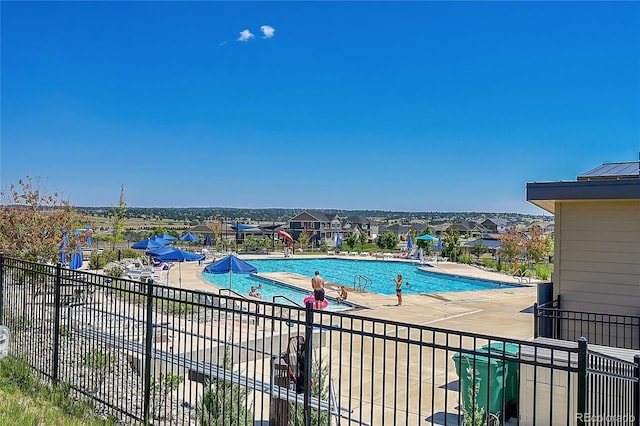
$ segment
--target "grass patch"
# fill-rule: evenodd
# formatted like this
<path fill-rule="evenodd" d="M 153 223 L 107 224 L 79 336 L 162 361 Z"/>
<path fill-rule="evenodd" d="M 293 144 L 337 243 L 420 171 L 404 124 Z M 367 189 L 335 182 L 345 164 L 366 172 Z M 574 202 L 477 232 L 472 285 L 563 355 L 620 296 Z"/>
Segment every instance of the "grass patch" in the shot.
<path fill-rule="evenodd" d="M 0 361 L 0 419 L 4 419 L 2 424 L 23 425 L 114 425 L 118 423 L 113 419 L 102 419 L 95 416 L 90 404 L 72 399 L 69 395 L 70 387 L 61 383 L 56 389 L 40 383 L 26 362 L 16 357 L 8 357 Z"/>

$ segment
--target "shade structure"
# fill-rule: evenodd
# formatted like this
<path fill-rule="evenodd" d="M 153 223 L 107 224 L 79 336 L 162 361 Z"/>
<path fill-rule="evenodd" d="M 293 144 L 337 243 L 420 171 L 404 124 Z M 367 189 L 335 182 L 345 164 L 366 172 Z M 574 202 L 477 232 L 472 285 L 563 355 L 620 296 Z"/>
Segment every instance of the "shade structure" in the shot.
<path fill-rule="evenodd" d="M 242 224 L 235 222 L 227 222 L 232 228 L 238 231 L 246 231 L 250 230 L 259 229 L 259 225 Z"/>
<path fill-rule="evenodd" d="M 159 234 L 155 236 L 152 238 L 161 239 L 171 242 L 177 240 L 177 238 L 173 236 L 166 234 Z"/>
<path fill-rule="evenodd" d="M 411 234 L 408 234 L 407 241 L 407 249 L 412 249 L 413 247 L 412 237 Z"/>
<path fill-rule="evenodd" d="M 199 238 L 189 232 L 189 233 L 186 234 L 181 236 L 179 239 L 182 241 L 187 242 L 195 242 L 199 241 Z"/>
<path fill-rule="evenodd" d="M 232 278 L 232 273 L 246 274 L 255 273 L 257 272 L 257 268 L 233 255 L 229 255 L 205 267 L 204 272 L 215 274 L 222 274 L 229 273 L 229 288 L 231 288 Z"/>
<path fill-rule="evenodd" d="M 134 243 L 131 247 L 134 249 L 152 249 L 164 247 L 170 243 L 169 241 L 155 237 L 153 237 Z"/>
<path fill-rule="evenodd" d="M 426 234 L 424 235 L 422 235 L 416 238 L 417 240 L 428 241 L 436 241 L 437 239 L 436 237 Z"/>
<path fill-rule="evenodd" d="M 278 235 L 287 240 L 290 242 L 293 242 L 293 237 L 288 233 L 282 230 L 278 230 L 277 233 Z"/>
<path fill-rule="evenodd" d="M 204 255 L 182 250 L 172 247 L 165 247 L 160 249 L 147 251 L 147 254 L 155 257 L 155 259 L 166 262 L 179 262 L 179 285 L 181 289 L 181 263 L 187 261 L 202 261 L 205 257 Z M 167 272 L 167 282 L 168 280 L 169 270 Z M 149 254 L 152 252 L 160 254 Z"/>

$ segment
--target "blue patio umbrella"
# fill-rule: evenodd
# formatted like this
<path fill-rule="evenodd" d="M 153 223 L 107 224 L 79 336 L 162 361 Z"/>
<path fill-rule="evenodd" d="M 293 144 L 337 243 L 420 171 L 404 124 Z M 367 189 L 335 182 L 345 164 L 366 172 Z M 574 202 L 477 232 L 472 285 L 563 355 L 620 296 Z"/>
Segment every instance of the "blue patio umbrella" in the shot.
<path fill-rule="evenodd" d="M 440 235 L 438 238 L 437 247 L 438 251 L 442 251 L 442 239 Z"/>
<path fill-rule="evenodd" d="M 199 238 L 196 236 L 190 233 L 186 233 L 188 234 L 183 235 L 179 238 L 181 241 L 188 242 L 195 242 L 199 241 Z"/>
<path fill-rule="evenodd" d="M 165 247 L 160 249 L 147 251 L 147 254 L 152 255 L 158 260 L 166 262 L 179 262 L 179 285 L 181 289 L 181 263 L 187 261 L 202 261 L 205 257 L 204 255 L 182 250 L 172 247 Z M 167 270 L 167 281 L 168 283 L 169 272 Z M 159 254 L 150 254 L 150 252 L 154 252 Z"/>
<path fill-rule="evenodd" d="M 203 245 L 206 246 L 211 246 L 213 245 L 212 240 L 212 235 L 211 233 L 207 233 L 205 237 L 205 239 Z"/>
<path fill-rule="evenodd" d="M 338 247 L 342 246 L 342 242 L 340 233 L 337 233 L 336 236 L 336 247 Z"/>
<path fill-rule="evenodd" d="M 413 247 L 412 237 L 411 234 L 408 234 L 407 241 L 407 249 L 412 249 Z"/>
<path fill-rule="evenodd" d="M 165 240 L 169 242 L 176 241 L 177 239 L 176 237 L 166 234 L 159 234 L 151 238 L 159 238 Z"/>
<path fill-rule="evenodd" d="M 169 241 L 155 237 L 153 237 L 134 243 L 131 247 L 134 249 L 151 249 L 160 248 L 165 246 L 169 244 Z"/>
<path fill-rule="evenodd" d="M 231 288 L 232 278 L 232 273 L 246 274 L 255 273 L 257 272 L 257 268 L 233 255 L 229 255 L 205 267 L 204 272 L 215 274 L 222 274 L 229 273 L 229 288 Z"/>
<path fill-rule="evenodd" d="M 79 269 L 83 264 L 83 258 L 82 251 L 80 247 L 78 247 L 74 252 L 71 257 L 71 260 L 69 264 L 69 268 L 72 269 Z"/>

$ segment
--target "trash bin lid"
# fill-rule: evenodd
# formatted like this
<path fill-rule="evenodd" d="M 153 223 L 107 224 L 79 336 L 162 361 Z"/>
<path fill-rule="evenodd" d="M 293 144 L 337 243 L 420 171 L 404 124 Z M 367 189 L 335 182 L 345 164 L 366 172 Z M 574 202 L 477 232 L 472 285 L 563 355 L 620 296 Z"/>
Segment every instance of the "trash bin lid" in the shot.
<path fill-rule="evenodd" d="M 469 353 L 460 353 L 458 352 L 453 355 L 452 359 L 457 363 L 464 359 L 466 363 L 473 365 L 475 359 L 475 364 L 500 364 L 503 362 L 501 359 L 490 357 Z"/>
<path fill-rule="evenodd" d="M 496 342 L 494 343 L 485 345 L 481 348 L 480 352 L 489 352 L 489 347 L 491 353 L 502 354 L 506 356 L 510 356 L 518 359 L 519 353 L 519 345 L 514 343 L 506 342 Z"/>

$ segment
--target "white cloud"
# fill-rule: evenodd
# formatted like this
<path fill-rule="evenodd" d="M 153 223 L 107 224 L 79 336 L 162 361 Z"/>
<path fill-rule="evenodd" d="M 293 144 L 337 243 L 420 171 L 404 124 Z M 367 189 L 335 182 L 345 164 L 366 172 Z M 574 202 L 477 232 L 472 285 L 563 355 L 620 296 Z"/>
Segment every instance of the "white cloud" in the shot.
<path fill-rule="evenodd" d="M 240 32 L 240 37 L 236 40 L 238 41 L 245 42 L 255 37 L 248 29 L 246 29 Z"/>
<path fill-rule="evenodd" d="M 274 28 L 268 25 L 262 25 L 260 28 L 264 35 L 264 38 L 271 38 L 274 36 L 275 30 Z"/>

